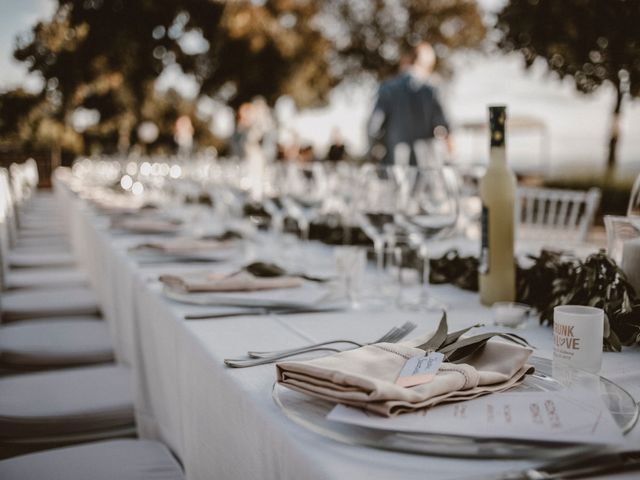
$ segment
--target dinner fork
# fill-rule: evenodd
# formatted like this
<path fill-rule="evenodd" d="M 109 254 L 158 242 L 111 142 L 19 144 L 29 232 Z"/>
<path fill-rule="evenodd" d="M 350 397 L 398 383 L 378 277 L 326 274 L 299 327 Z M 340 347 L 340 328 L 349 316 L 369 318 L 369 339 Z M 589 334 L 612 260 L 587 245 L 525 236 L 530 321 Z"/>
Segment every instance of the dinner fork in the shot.
<path fill-rule="evenodd" d="M 554 480 L 578 478 L 584 478 L 592 476 L 634 471 L 640 470 L 640 451 L 620 450 L 606 451 L 601 446 L 588 449 L 582 452 L 553 460 L 546 464 L 533 468 L 526 469 L 521 471 L 509 472 L 496 478 L 500 480 Z"/>
<path fill-rule="evenodd" d="M 288 353 L 293 353 L 302 350 L 306 350 L 310 348 L 315 348 L 333 344 L 350 344 L 356 347 L 361 347 L 367 345 L 352 340 L 339 339 L 311 344 L 306 346 L 289 349 L 274 351 L 247 351 L 250 358 L 265 358 Z M 402 335 L 401 339 L 417 327 L 413 322 L 407 322 L 399 327 L 393 327 L 378 339 L 368 344 L 386 342 L 392 342 L 396 335 Z M 405 334 L 404 332 L 405 328 L 409 330 Z"/>
<path fill-rule="evenodd" d="M 225 359 L 224 362 L 227 366 L 235 368 L 243 368 L 272 363 L 279 360 L 304 353 L 319 351 L 330 351 L 337 352 L 342 351 L 337 349 L 326 346 L 335 343 L 348 343 L 356 347 L 361 347 L 370 344 L 385 342 L 390 343 L 396 343 L 406 336 L 417 327 L 413 322 L 407 322 L 399 327 L 394 327 L 387 332 L 381 337 L 373 342 L 367 344 L 363 344 L 349 340 L 335 340 L 293 349 L 276 352 L 272 355 L 258 358 L 242 359 Z"/>

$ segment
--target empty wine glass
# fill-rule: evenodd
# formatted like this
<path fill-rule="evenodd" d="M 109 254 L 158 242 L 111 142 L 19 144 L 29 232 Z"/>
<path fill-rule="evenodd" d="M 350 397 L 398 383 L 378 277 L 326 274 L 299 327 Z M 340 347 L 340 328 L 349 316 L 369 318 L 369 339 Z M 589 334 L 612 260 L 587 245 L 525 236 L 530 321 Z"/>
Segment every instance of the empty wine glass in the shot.
<path fill-rule="evenodd" d="M 284 224 L 286 216 L 286 209 L 282 201 L 283 193 L 287 181 L 286 177 L 287 173 L 286 165 L 281 163 L 270 163 L 265 168 L 265 173 L 262 184 L 262 204 L 265 210 L 271 216 L 271 222 L 270 226 L 275 239 L 281 240 L 284 233 Z"/>
<path fill-rule="evenodd" d="M 425 310 L 441 309 L 444 305 L 430 294 L 428 286 L 429 278 L 429 248 L 432 241 L 442 238 L 455 231 L 459 213 L 459 188 L 457 174 L 449 167 L 442 168 L 416 169 L 415 178 L 411 185 L 411 189 L 405 201 L 401 202 L 398 214 L 398 221 L 407 232 L 410 243 L 416 248 L 420 261 L 421 291 L 417 307 Z"/>
<path fill-rule="evenodd" d="M 640 173 L 636 179 L 633 185 L 627 212 L 628 216 L 640 217 Z"/>
<path fill-rule="evenodd" d="M 355 222 L 354 218 L 356 210 L 356 205 L 360 190 L 361 177 L 359 174 L 359 169 L 354 165 L 348 162 L 340 162 L 336 165 L 331 167 L 325 166 L 325 173 L 326 177 L 325 193 L 320 210 L 321 214 L 331 217 L 336 217 L 341 225 L 343 232 L 342 238 L 343 244 L 348 245 L 351 243 L 351 233 L 352 227 Z"/>
<path fill-rule="evenodd" d="M 396 297 L 396 285 L 387 281 L 386 258 L 386 252 L 392 252 L 396 242 L 396 237 L 398 229 L 396 223 L 396 214 L 402 203 L 406 203 L 411 189 L 412 179 L 414 168 L 406 166 L 382 166 L 364 165 L 360 172 L 359 193 L 356 206 L 356 221 L 364 233 L 373 243 L 376 265 L 375 285 L 376 295 L 382 293 L 382 297 Z"/>
<path fill-rule="evenodd" d="M 287 167 L 286 181 L 283 191 L 284 195 L 282 199 L 288 214 L 295 220 L 299 227 L 302 240 L 308 240 L 311 222 L 315 219 L 324 199 L 327 188 L 326 172 L 322 164 L 315 163 L 307 167 L 302 167 L 292 164 Z"/>

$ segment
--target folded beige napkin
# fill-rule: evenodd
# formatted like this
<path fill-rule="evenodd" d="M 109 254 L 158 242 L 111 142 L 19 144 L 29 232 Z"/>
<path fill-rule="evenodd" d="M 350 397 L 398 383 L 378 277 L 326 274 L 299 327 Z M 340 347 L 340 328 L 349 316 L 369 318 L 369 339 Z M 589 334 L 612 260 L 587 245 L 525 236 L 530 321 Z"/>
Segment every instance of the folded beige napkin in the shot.
<path fill-rule="evenodd" d="M 160 233 L 176 231 L 181 227 L 181 222 L 176 220 L 172 220 L 149 218 L 122 218 L 112 222 L 112 228 L 119 229 L 141 232 L 158 232 Z"/>
<path fill-rule="evenodd" d="M 406 361 L 413 356 L 425 355 L 424 351 L 413 346 L 421 343 L 412 342 L 375 344 L 321 358 L 304 361 L 286 361 L 276 364 L 278 383 L 291 389 L 316 397 L 361 408 L 385 416 L 394 416 L 398 414 L 436 405 L 440 403 L 471 399 L 486 394 L 505 390 L 521 382 L 526 374 L 533 372 L 533 367 L 526 363 L 533 350 L 499 339 L 490 339 L 483 348 L 464 359 L 464 363 L 442 363 L 435 377 L 431 382 L 407 388 L 394 383 Z"/>
<path fill-rule="evenodd" d="M 182 237 L 164 241 L 143 243 L 133 248 L 136 250 L 149 249 L 171 254 L 182 254 L 199 253 L 218 250 L 228 248 L 232 245 L 232 241 L 206 240 L 194 238 Z"/>
<path fill-rule="evenodd" d="M 301 286 L 303 282 L 301 278 L 288 276 L 272 277 L 257 277 L 244 271 L 233 274 L 229 274 L 198 272 L 180 275 L 161 275 L 159 278 L 165 285 L 174 290 L 190 293 L 203 292 L 234 292 L 292 288 Z"/>

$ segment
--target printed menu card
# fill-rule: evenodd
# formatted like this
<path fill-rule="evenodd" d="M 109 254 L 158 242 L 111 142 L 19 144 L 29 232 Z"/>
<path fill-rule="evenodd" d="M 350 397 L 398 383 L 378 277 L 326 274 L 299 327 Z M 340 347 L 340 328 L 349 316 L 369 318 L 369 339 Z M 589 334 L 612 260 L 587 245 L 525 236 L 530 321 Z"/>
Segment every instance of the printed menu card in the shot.
<path fill-rule="evenodd" d="M 355 408 L 338 405 L 328 414 L 327 420 L 384 430 L 403 432 L 443 434 L 469 436 L 480 438 L 511 439 L 608 444 L 623 442 L 623 436 L 621 430 L 602 401 L 594 395 L 579 395 L 574 392 L 564 390 L 551 392 L 510 392 L 488 395 L 468 401 L 439 405 L 428 409 L 387 418 Z"/>

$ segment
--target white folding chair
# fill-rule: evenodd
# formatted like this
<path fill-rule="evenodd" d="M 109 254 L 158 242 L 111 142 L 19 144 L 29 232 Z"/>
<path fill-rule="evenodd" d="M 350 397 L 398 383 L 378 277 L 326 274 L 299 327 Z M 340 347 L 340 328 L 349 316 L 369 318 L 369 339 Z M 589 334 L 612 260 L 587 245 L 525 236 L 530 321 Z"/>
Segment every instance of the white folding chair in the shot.
<path fill-rule="evenodd" d="M 130 369 L 121 365 L 104 365 L 7 376 L 0 379 L 0 459 L 46 449 L 93 441 L 136 436 Z"/>
<path fill-rule="evenodd" d="M 34 268 L 10 268 L 11 260 L 15 260 L 15 252 L 11 252 L 9 246 L 10 217 L 12 213 L 12 200 L 8 187 L 7 171 L 0 168 L 0 324 L 20 320 L 33 320 L 8 326 L 0 325 L 0 371 L 35 370 L 85 365 L 113 361 L 113 354 L 109 332 L 99 316 L 99 308 L 95 294 L 86 287 L 88 277 L 78 270 L 69 268 L 49 268 L 39 267 L 38 259 L 43 255 L 21 252 Z"/>
<path fill-rule="evenodd" d="M 601 193 L 597 187 L 586 191 L 526 187 L 522 187 L 517 190 L 517 198 L 516 213 L 520 238 L 537 239 L 552 241 L 567 241 L 579 243 L 585 241 L 592 225 L 600 201 Z"/>
<path fill-rule="evenodd" d="M 88 480 L 184 480 L 184 475 L 180 466 L 166 446 L 158 442 L 147 440 L 113 440 L 50 450 L 17 457 L 0 462 L 0 477 L 4 480 L 40 480 L 45 479 Z"/>

